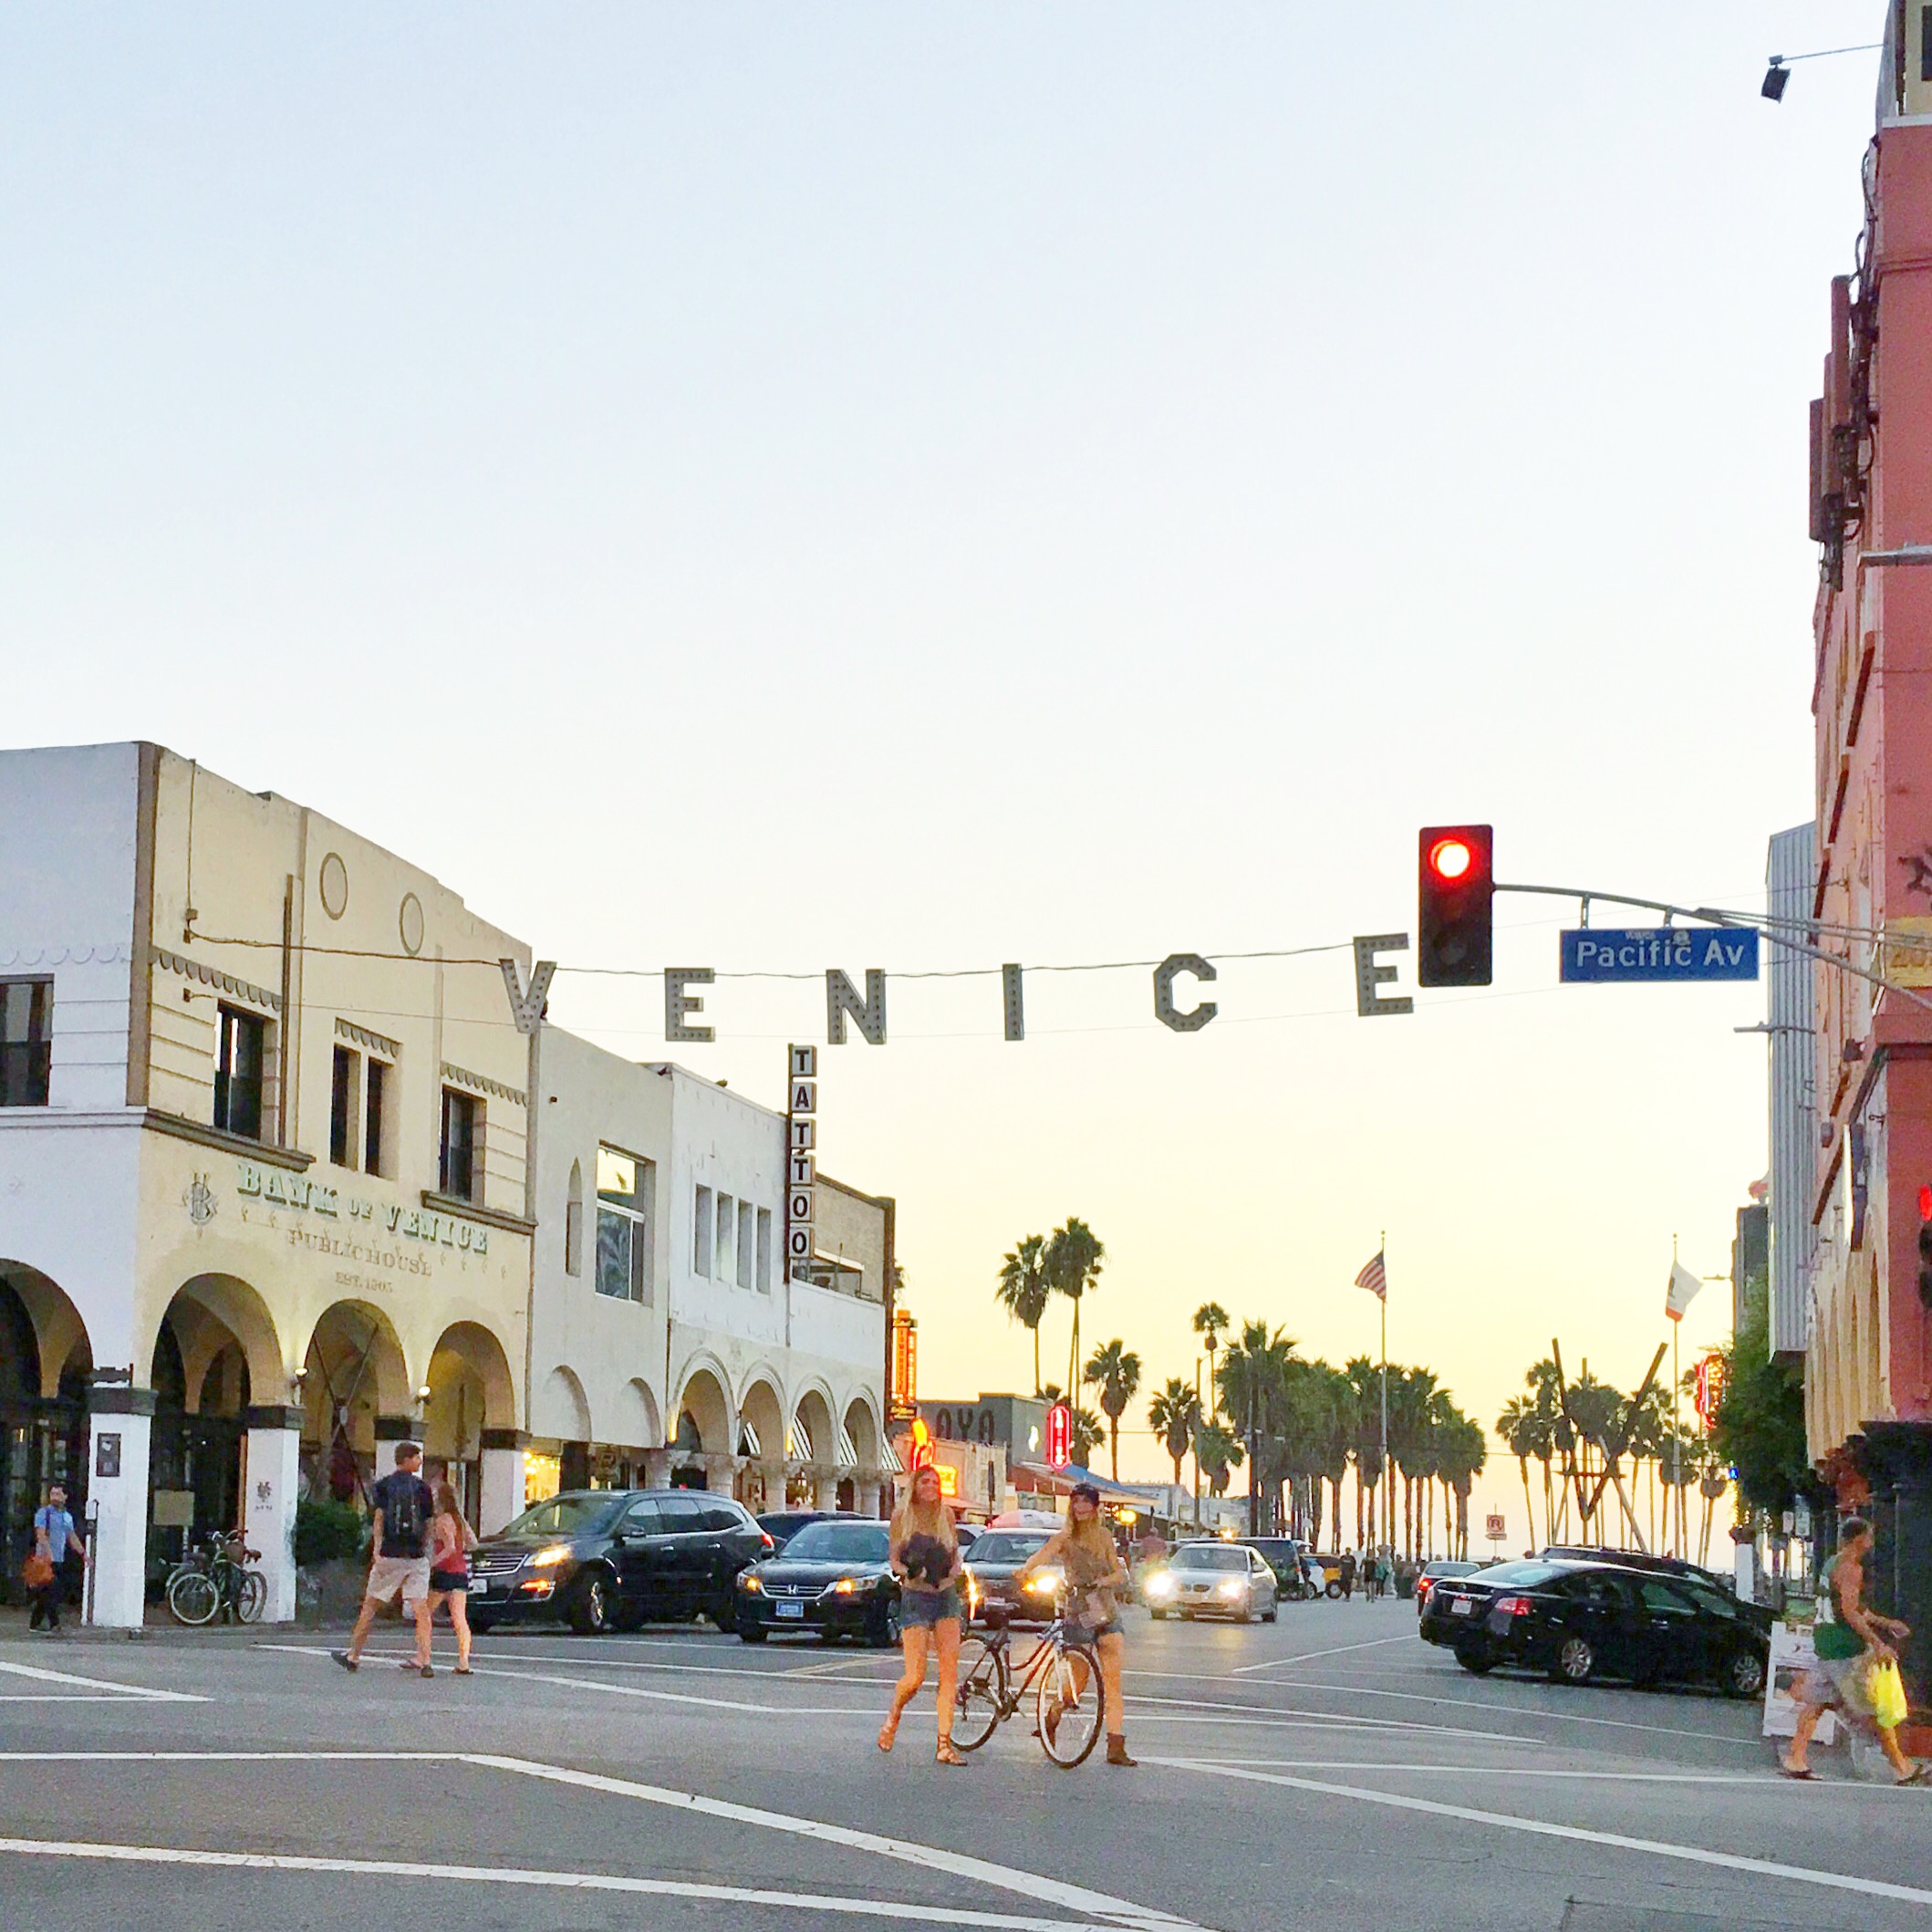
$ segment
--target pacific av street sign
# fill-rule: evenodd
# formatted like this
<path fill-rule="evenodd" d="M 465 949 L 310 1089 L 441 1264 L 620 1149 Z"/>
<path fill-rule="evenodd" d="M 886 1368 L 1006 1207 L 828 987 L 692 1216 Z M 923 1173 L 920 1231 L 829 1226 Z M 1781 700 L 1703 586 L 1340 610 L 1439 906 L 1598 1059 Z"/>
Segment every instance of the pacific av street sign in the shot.
<path fill-rule="evenodd" d="M 1667 927 L 1653 929 L 1578 929 L 1561 932 L 1561 980 L 1564 982 L 1633 982 L 1755 981 L 1759 976 L 1759 933 L 1751 929 L 1722 927 Z"/>

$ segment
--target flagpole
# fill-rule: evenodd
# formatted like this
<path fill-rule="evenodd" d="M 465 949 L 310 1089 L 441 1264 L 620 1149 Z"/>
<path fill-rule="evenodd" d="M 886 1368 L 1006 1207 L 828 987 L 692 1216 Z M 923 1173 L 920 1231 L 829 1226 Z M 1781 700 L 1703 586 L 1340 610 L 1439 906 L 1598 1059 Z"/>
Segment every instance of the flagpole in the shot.
<path fill-rule="evenodd" d="M 1381 1364 L 1380 1368 L 1381 1450 L 1383 1506 L 1382 1510 L 1384 1540 L 1393 1542 L 1387 1533 L 1389 1479 L 1387 1439 L 1387 1317 L 1386 1234 L 1386 1229 L 1381 1234 L 1378 1254 L 1384 1264 L 1382 1293 L 1378 1299 L 1381 1309 Z"/>
<path fill-rule="evenodd" d="M 1684 1496 L 1681 1466 L 1681 1445 L 1680 1378 L 1678 1362 L 1678 1340 L 1681 1328 L 1681 1317 L 1673 1320 L 1672 1330 L 1673 1445 L 1673 1487 L 1676 1501 L 1676 1534 L 1673 1540 L 1676 1553 L 1681 1558 L 1685 1553 Z M 1678 1237 L 1673 1234 L 1673 1278 L 1678 1263 Z"/>

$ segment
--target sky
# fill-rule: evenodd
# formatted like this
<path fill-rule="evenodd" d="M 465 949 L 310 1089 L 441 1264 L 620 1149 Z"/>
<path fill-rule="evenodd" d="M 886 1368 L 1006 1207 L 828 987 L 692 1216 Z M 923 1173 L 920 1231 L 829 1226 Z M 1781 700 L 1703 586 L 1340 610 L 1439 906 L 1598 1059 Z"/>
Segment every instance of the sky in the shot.
<path fill-rule="evenodd" d="M 1556 935 L 1574 904 L 1502 897 L 1492 989 L 1422 994 L 1409 1018 L 1356 1018 L 1349 937 L 1413 929 L 1416 827 L 1493 821 L 1501 877 L 1708 904 L 1761 906 L 1766 836 L 1811 815 L 1805 421 L 1825 346 L 1828 276 L 1850 269 L 1877 56 L 1806 62 L 1779 107 L 1758 97 L 1765 57 L 1875 38 L 1878 0 L 1530 6 L 706 5 L 13 8 L 0 36 L 0 743 L 151 740 L 321 810 L 423 865 L 546 957 L 639 976 L 558 975 L 552 1017 L 638 1059 L 663 1057 L 661 966 L 803 974 L 710 988 L 718 1041 L 676 1057 L 775 1106 L 787 1039 L 824 1039 L 823 971 L 888 970 L 890 1044 L 824 1052 L 825 1168 L 895 1200 L 930 1396 L 1029 1387 L 1030 1349 L 991 1300 L 1002 1253 L 1076 1213 L 1107 1247 L 1082 1339 L 1125 1338 L 1152 1385 L 1194 1369 L 1190 1312 L 1210 1297 L 1336 1361 L 1376 1347 L 1376 1303 L 1350 1283 L 1387 1230 L 1391 1356 L 1427 1364 L 1485 1422 L 1549 1346 L 1632 1388 L 1658 1341 L 1672 1243 L 1698 1274 L 1727 1272 L 1735 1211 L 1768 1162 L 1761 987 L 1559 987 Z M 1154 1021 L 1148 965 L 1168 954 L 1332 950 L 1222 964 L 1211 1025 L 1177 1035 Z M 998 979 L 898 976 L 1026 963 L 1027 1039 L 1002 1040 Z M 1685 1323 L 1687 1359 L 1729 1326 L 1721 1284 Z M 1478 1494 L 1522 1527 L 1514 1464 L 1499 1456 Z M 1166 1458 L 1130 1433 L 1122 1473 L 1158 1476 Z"/>

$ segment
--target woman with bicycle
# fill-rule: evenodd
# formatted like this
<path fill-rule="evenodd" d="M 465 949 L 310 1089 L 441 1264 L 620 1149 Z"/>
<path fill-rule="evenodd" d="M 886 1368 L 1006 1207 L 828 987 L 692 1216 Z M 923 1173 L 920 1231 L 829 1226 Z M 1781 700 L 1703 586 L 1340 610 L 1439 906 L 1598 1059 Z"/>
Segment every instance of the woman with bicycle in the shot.
<path fill-rule="evenodd" d="M 1098 1657 L 1107 1723 L 1107 1763 L 1132 1768 L 1137 1761 L 1128 1755 L 1124 1738 L 1124 1709 L 1121 1679 L 1125 1649 L 1117 1594 L 1126 1588 L 1128 1578 L 1112 1537 L 1101 1517 L 1099 1492 L 1094 1486 L 1081 1482 L 1071 1491 L 1067 1523 L 1018 1569 L 1013 1581 L 1022 1584 L 1030 1573 L 1054 1565 L 1065 1578 L 1066 1596 L 1063 1632 L 1069 1643 L 1090 1646 Z M 1085 1689 L 1087 1666 L 1076 1653 L 1069 1662 L 1073 1698 L 1047 1709 L 1044 1719 L 1049 1744 L 1064 1713 Z"/>
<path fill-rule="evenodd" d="M 957 1768 L 965 1762 L 951 1739 L 962 1615 L 959 1581 L 961 1563 L 957 1539 L 940 1496 L 939 1471 L 930 1465 L 914 1470 L 905 1499 L 890 1521 L 888 1558 L 893 1574 L 899 1579 L 903 1675 L 894 1689 L 890 1711 L 877 1740 L 882 1753 L 892 1750 L 901 1714 L 924 1682 L 929 1649 L 936 1650 L 939 1659 L 937 1762 Z"/>
<path fill-rule="evenodd" d="M 478 1540 L 464 1516 L 452 1485 L 445 1480 L 433 1485 L 434 1509 L 431 1528 L 431 1567 L 429 1582 L 429 1618 L 432 1626 L 438 1608 L 446 1604 L 458 1643 L 458 1659 L 454 1674 L 471 1675 L 472 1634 L 466 1612 L 468 1576 L 467 1553 Z"/>

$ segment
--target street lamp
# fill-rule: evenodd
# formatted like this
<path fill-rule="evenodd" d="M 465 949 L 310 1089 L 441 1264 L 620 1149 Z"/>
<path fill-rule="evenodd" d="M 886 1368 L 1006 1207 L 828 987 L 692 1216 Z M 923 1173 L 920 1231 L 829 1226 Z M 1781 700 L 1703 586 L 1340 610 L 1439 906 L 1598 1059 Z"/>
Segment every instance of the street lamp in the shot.
<path fill-rule="evenodd" d="M 1771 55 L 1761 88 L 1761 96 L 1775 103 L 1781 101 L 1790 78 L 1789 67 L 1793 62 L 1837 56 L 1855 52 L 1878 50 L 1883 43 L 1870 43 L 1858 46 L 1820 50 L 1796 56 Z"/>

